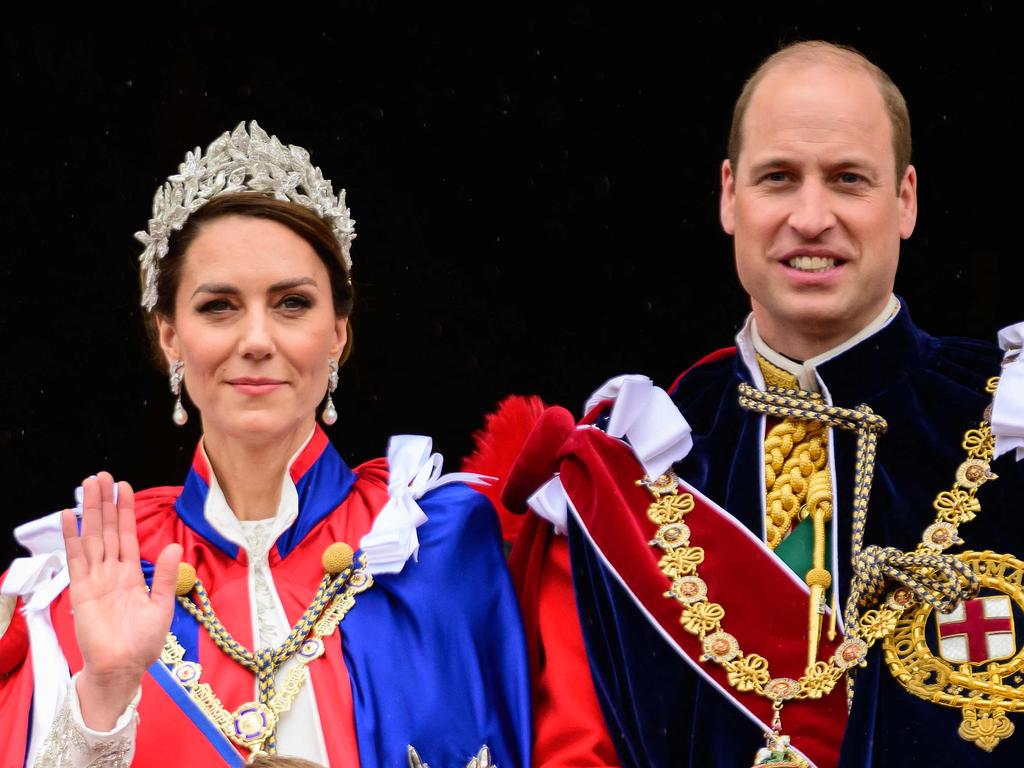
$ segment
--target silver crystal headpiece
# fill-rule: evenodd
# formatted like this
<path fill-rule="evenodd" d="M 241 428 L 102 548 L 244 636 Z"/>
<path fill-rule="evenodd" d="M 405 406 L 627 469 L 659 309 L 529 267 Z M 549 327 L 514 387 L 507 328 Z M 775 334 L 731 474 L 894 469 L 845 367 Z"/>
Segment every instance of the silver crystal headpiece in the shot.
<path fill-rule="evenodd" d="M 205 157 L 200 147 L 188 153 L 177 174 L 170 176 L 154 195 L 152 215 L 148 223 L 148 230 L 137 232 L 134 236 L 146 247 L 140 257 L 143 280 L 142 306 L 151 312 L 157 301 L 157 280 L 160 260 L 168 253 L 168 240 L 172 233 L 181 229 L 191 214 L 215 197 L 226 194 L 250 191 L 260 192 L 280 200 L 296 203 L 313 211 L 328 223 L 340 245 L 344 266 L 351 273 L 350 245 L 356 236 L 343 188 L 335 197 L 330 180 L 324 179 L 321 170 L 310 163 L 309 153 L 301 147 L 281 143 L 277 137 L 269 135 L 252 120 L 247 132 L 243 121 L 230 133 L 226 132 L 209 145 Z"/>

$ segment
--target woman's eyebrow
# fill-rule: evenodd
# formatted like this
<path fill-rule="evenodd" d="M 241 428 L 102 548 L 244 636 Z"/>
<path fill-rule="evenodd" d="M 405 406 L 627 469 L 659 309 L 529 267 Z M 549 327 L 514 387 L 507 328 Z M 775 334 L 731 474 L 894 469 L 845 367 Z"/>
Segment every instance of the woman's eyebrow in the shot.
<path fill-rule="evenodd" d="M 268 289 L 267 294 L 280 292 L 304 285 L 310 285 L 317 286 L 316 281 L 310 277 L 298 277 L 277 282 L 271 285 Z M 231 294 L 239 294 L 238 288 L 233 285 L 225 283 L 205 283 L 198 286 L 193 293 L 192 297 L 200 293 Z"/>
<path fill-rule="evenodd" d="M 237 294 L 238 290 L 234 285 L 223 283 L 205 283 L 198 286 L 193 292 L 192 297 L 200 293 Z"/>
<path fill-rule="evenodd" d="M 276 282 L 268 288 L 268 293 L 274 293 L 287 290 L 304 285 L 310 285 L 317 286 L 317 282 L 311 277 L 300 277 Z"/>

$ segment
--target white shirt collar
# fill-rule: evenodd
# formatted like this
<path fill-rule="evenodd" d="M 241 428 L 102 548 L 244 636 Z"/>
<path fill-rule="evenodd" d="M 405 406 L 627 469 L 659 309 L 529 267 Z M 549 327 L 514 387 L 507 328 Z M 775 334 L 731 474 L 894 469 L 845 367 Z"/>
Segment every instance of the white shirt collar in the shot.
<path fill-rule="evenodd" d="M 755 382 L 763 388 L 764 384 L 755 356 L 759 354 L 771 363 L 795 376 L 801 388 L 807 391 L 818 392 L 820 388 L 816 370 L 818 366 L 836 357 L 845 351 L 855 346 L 887 326 L 897 314 L 901 306 L 895 295 L 891 295 L 883 310 L 859 332 L 840 344 L 802 363 L 797 362 L 777 352 L 767 345 L 759 335 L 753 313 L 748 316 L 747 320 L 737 336 L 737 346 L 747 366 L 755 376 Z"/>
<path fill-rule="evenodd" d="M 244 549 L 251 560 L 263 557 L 281 534 L 294 523 L 298 515 L 298 494 L 289 472 L 285 471 L 282 480 L 279 507 L 265 539 L 266 544 L 263 552 L 251 552 L 249 546 L 249 542 L 242 525 L 229 506 L 217 479 L 211 462 L 206 454 L 204 444 L 200 442 L 202 453 L 209 469 L 210 478 L 209 491 L 204 504 L 204 517 L 213 528 L 226 539 Z M 289 460 L 287 465 L 289 469 L 308 444 L 315 433 L 315 426 L 307 438 Z"/>

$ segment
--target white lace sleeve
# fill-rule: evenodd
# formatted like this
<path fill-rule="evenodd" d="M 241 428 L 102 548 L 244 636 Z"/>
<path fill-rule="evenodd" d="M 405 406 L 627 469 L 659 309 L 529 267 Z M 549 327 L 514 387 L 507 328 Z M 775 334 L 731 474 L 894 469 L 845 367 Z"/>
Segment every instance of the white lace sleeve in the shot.
<path fill-rule="evenodd" d="M 135 751 L 136 728 L 138 721 L 137 707 L 141 696 L 141 689 L 119 718 L 111 731 L 104 733 L 92 730 L 84 723 L 76 690 L 77 673 L 71 680 L 68 694 L 34 763 L 32 768 L 129 768 Z"/>

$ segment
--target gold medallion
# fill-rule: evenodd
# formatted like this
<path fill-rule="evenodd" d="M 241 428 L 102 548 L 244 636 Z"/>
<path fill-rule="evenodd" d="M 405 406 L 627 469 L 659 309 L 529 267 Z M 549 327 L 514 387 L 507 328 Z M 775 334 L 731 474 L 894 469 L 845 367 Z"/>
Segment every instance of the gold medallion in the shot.
<path fill-rule="evenodd" d="M 1014 725 L 1006 714 L 1024 712 L 1024 650 L 1016 642 L 1014 612 L 1024 612 L 1024 562 L 1004 553 L 965 551 L 957 558 L 967 564 L 978 578 L 983 592 L 977 598 L 963 601 L 950 614 L 939 614 L 927 603 L 918 603 L 900 614 L 894 632 L 884 639 L 883 649 L 885 661 L 894 677 L 912 694 L 935 703 L 962 709 L 963 717 L 959 730 L 960 736 L 989 752 L 1014 732 Z"/>

